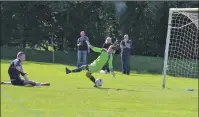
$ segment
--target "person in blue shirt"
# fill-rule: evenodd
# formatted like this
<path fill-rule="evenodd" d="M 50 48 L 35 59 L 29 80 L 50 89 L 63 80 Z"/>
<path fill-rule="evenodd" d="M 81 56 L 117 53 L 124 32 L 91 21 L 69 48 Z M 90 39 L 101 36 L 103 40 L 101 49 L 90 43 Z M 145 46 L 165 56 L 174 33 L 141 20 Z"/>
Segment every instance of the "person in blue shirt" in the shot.
<path fill-rule="evenodd" d="M 87 63 L 87 57 L 89 50 L 88 46 L 87 45 L 86 41 L 89 41 L 89 39 L 86 35 L 85 37 L 85 32 L 83 31 L 80 32 L 81 37 L 79 39 L 78 37 L 77 44 L 78 49 L 77 47 L 78 51 L 77 50 L 78 53 L 77 54 L 78 58 L 77 63 L 77 67 L 80 67 L 82 65 L 86 65 Z M 80 60 L 83 59 L 83 61 Z"/>
<path fill-rule="evenodd" d="M 128 35 L 124 35 L 124 40 L 123 40 L 120 42 L 121 54 L 122 71 L 123 74 L 130 75 L 131 65 L 131 53 L 132 45 L 132 41 L 130 40 L 129 39 Z"/>

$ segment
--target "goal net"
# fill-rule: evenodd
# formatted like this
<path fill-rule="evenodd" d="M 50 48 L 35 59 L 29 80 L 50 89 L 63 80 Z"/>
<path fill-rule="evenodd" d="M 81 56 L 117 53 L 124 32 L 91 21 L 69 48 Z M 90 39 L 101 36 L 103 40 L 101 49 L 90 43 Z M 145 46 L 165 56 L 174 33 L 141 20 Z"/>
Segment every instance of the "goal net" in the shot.
<path fill-rule="evenodd" d="M 176 8 L 171 8 L 169 12 L 168 28 L 166 44 L 164 61 L 163 76 L 163 87 L 165 87 L 166 77 L 166 75 L 169 75 L 177 77 L 199 78 L 199 47 L 198 26 L 198 15 L 199 13 L 198 8 L 180 8 L 174 9 Z"/>

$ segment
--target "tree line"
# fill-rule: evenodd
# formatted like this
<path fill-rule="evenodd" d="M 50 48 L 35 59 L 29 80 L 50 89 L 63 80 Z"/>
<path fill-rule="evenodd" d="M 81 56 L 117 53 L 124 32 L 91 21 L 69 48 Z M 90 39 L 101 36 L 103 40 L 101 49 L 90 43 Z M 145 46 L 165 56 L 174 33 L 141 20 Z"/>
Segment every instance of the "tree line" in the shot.
<path fill-rule="evenodd" d="M 198 2 L 170 1 L 165 2 L 161 1 L 157 2 L 153 1 L 130 1 L 126 2 L 90 1 L 60 1 L 62 2 L 54 1 L 36 1 L 32 2 L 28 1 L 19 1 L 11 2 L 11 1 L 1 2 L 1 46 L 5 45 L 10 46 L 22 47 L 24 48 L 28 47 L 32 48 L 36 46 L 42 47 L 44 50 L 48 51 L 48 46 L 53 42 L 55 50 L 74 50 L 80 31 L 84 30 L 89 38 L 92 44 L 100 47 L 104 42 L 106 37 L 109 36 L 114 40 L 122 40 L 124 34 L 128 34 L 133 43 L 132 54 L 151 56 L 163 56 L 166 40 L 168 18 L 169 8 L 187 8 L 198 7 Z"/>

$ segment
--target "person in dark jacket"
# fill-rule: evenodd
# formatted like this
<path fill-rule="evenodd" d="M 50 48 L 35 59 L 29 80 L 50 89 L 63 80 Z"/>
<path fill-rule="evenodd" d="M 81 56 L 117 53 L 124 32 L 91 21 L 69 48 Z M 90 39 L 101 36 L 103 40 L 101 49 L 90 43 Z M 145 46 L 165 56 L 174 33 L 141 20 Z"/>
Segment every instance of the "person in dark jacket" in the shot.
<path fill-rule="evenodd" d="M 125 74 L 129 75 L 130 73 L 130 71 L 131 67 L 130 69 L 131 65 L 131 55 L 132 41 L 130 40 L 129 39 L 128 35 L 124 35 L 124 40 L 123 40 L 120 42 L 121 54 L 122 70 L 122 73 Z"/>
<path fill-rule="evenodd" d="M 109 37 L 107 37 L 104 44 L 103 44 L 102 48 L 108 49 L 112 44 L 112 39 Z M 101 71 L 99 72 L 104 73 L 109 73 L 110 71 L 108 67 L 108 64 L 105 64 Z"/>
<path fill-rule="evenodd" d="M 79 39 L 78 37 L 77 44 L 78 50 L 77 54 L 78 58 L 77 63 L 77 67 L 79 67 L 83 65 L 86 65 L 87 63 L 87 55 L 89 51 L 89 49 L 87 45 L 86 41 L 89 41 L 89 39 L 86 35 L 85 37 L 85 32 L 83 31 L 80 32 L 81 37 Z M 80 60 L 83 58 L 83 61 Z"/>

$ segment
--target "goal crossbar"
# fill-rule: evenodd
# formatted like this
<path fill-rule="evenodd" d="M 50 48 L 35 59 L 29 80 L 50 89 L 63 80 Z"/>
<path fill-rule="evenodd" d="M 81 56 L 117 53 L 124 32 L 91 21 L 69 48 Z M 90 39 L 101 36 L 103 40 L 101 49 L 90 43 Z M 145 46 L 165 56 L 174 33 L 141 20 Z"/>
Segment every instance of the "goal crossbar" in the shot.
<path fill-rule="evenodd" d="M 170 11 L 181 11 L 192 12 L 199 11 L 199 8 L 170 8 Z"/>

